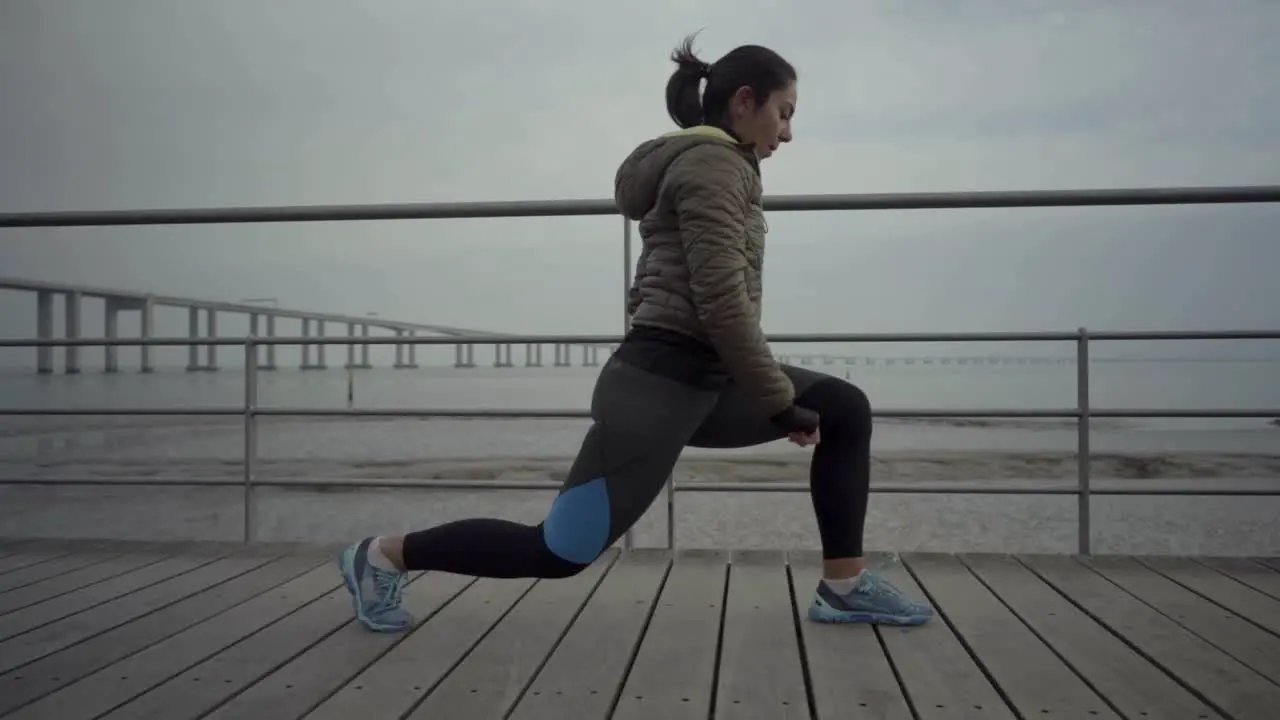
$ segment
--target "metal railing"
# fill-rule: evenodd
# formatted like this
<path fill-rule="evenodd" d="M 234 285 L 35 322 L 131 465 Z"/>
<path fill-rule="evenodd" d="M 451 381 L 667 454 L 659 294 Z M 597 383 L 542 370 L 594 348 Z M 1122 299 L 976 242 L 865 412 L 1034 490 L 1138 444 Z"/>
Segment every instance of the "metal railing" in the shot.
<path fill-rule="evenodd" d="M 1280 339 L 1280 330 L 1091 332 L 1083 328 L 1073 332 L 987 333 L 773 334 L 766 338 L 773 343 L 1031 342 L 1072 342 L 1076 345 L 1077 403 L 1069 408 L 1016 410 L 965 409 L 877 410 L 876 417 L 989 418 L 1074 418 L 1077 422 L 1077 479 L 1074 487 L 997 488 L 956 483 L 872 489 L 881 492 L 960 494 L 1015 494 L 1076 495 L 1078 499 L 1078 544 L 1080 554 L 1090 554 L 1092 495 L 1280 495 L 1280 490 L 1227 488 L 1181 489 L 1091 488 L 1091 418 L 1280 418 L 1280 409 L 1100 409 L 1091 407 L 1089 369 L 1090 341 Z M 584 410 L 360 409 L 322 409 L 260 406 L 258 402 L 258 346 L 274 345 L 419 344 L 617 344 L 622 336 L 574 335 L 487 335 L 448 337 L 388 337 L 200 338 L 198 345 L 243 346 L 245 365 L 244 400 L 239 406 L 192 408 L 0 408 L 0 415 L 182 415 L 243 416 L 244 426 L 243 492 L 245 543 L 254 541 L 254 488 L 298 486 L 299 482 L 259 480 L 256 476 L 257 418 L 267 416 L 515 418 L 587 418 L 590 414 Z M 145 210 L 0 214 L 0 228 L 173 224 L 200 224 L 499 217 L 617 215 L 617 207 L 607 199 L 537 202 L 438 203 L 383 205 Z M 1163 188 L 902 194 L 772 196 L 765 199 L 766 211 L 1048 207 L 1280 202 L 1280 186 L 1239 186 L 1235 187 Z M 674 548 L 675 516 L 674 498 L 677 492 L 808 492 L 807 483 L 677 483 L 667 478 L 667 545 Z M 530 482 L 419 480 L 374 483 L 348 480 L 321 483 L 333 487 L 398 487 L 464 489 L 557 489 L 558 482 Z M 0 339 L 0 347 L 132 346 L 188 346 L 194 341 L 190 337 L 156 338 Z M 228 481 L 195 479 L 55 480 L 45 479 L 0 479 L 0 484 L 226 485 Z M 624 332 L 629 325 L 625 302 L 632 280 L 632 223 L 623 220 Z M 629 530 L 623 543 L 630 548 L 633 540 Z"/>

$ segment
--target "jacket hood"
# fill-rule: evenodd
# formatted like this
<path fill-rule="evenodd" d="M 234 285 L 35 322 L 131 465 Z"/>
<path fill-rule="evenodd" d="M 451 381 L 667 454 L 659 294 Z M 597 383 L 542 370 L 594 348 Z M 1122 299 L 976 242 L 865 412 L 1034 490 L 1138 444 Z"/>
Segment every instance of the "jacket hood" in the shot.
<path fill-rule="evenodd" d="M 741 143 L 724 130 L 709 125 L 701 125 L 671 132 L 643 142 L 634 149 L 621 164 L 615 176 L 615 203 L 622 214 L 630 220 L 640 220 L 656 203 L 659 189 L 667 168 L 684 152 L 696 146 L 709 143 L 720 143 L 753 153 L 749 144 Z"/>

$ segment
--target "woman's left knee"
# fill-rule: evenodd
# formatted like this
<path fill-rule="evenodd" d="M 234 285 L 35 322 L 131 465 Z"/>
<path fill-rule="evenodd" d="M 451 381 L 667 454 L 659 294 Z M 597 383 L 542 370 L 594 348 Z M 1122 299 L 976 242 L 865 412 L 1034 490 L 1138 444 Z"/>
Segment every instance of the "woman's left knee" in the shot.
<path fill-rule="evenodd" d="M 836 377 L 829 377 L 808 388 L 797 400 L 798 404 L 813 410 L 820 415 L 820 429 L 825 433 L 832 431 L 850 431 L 862 434 L 869 434 L 872 426 L 872 411 L 869 398 L 862 389 L 846 380 Z"/>

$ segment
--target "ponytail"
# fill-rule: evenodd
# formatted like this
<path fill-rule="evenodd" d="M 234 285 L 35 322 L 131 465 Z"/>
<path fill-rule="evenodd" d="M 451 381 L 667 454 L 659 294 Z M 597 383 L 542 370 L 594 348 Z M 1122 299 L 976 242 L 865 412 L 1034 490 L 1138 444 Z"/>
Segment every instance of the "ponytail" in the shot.
<path fill-rule="evenodd" d="M 692 48 L 693 40 L 695 35 L 688 36 L 672 54 L 671 59 L 678 67 L 669 79 L 666 90 L 666 102 L 669 115 L 680 128 L 688 128 L 702 124 L 705 120 L 700 90 L 701 81 L 710 76 L 712 67 L 697 57 Z"/>

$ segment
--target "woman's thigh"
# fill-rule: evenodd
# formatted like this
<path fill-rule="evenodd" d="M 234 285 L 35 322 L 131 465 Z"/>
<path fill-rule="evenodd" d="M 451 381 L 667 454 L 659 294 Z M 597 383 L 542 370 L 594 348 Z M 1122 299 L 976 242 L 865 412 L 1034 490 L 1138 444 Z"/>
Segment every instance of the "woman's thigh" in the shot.
<path fill-rule="evenodd" d="M 730 385 L 721 394 L 715 406 L 689 442 L 690 447 L 726 449 L 749 447 L 775 441 L 783 438 L 787 435 L 772 424 L 769 418 L 764 416 L 738 386 Z M 815 385 L 834 376 L 805 368 L 784 364 L 780 367 L 793 383 L 798 398 Z"/>

